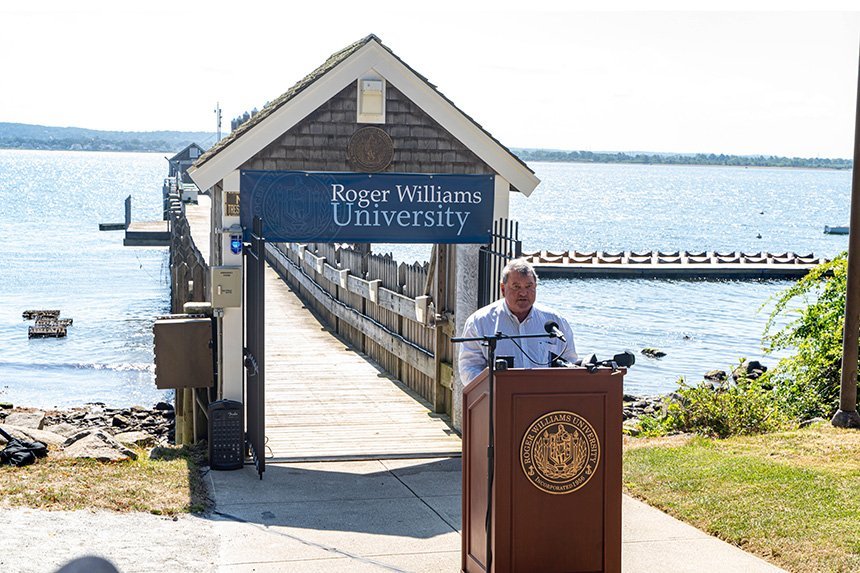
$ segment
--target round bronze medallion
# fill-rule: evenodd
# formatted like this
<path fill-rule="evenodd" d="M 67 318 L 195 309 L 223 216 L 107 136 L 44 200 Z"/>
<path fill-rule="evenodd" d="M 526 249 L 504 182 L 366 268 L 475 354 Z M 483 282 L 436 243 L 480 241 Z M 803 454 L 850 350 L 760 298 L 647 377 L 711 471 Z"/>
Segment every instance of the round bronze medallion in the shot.
<path fill-rule="evenodd" d="M 554 411 L 535 419 L 523 437 L 520 450 L 521 465 L 528 480 L 537 488 L 549 494 L 566 494 L 578 490 L 588 482 L 597 470 L 600 462 L 600 445 L 598 437 L 594 429 L 586 419 L 574 413 L 566 411 Z"/>
<path fill-rule="evenodd" d="M 393 142 L 389 135 L 381 128 L 368 126 L 360 129 L 353 134 L 348 145 L 348 159 L 358 169 L 365 172 L 377 172 L 386 168 L 392 161 L 394 153 Z"/>

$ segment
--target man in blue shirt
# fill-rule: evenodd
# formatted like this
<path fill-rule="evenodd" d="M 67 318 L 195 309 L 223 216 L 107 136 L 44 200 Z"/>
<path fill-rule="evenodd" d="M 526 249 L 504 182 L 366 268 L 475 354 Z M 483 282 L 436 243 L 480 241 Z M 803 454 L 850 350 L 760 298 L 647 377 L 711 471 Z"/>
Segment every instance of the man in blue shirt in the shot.
<path fill-rule="evenodd" d="M 556 322 L 566 341 L 557 338 L 502 339 L 497 342 L 496 356 L 512 356 L 514 368 L 537 368 L 549 366 L 551 353 L 573 363 L 577 358 L 572 331 L 566 319 L 547 307 L 535 303 L 538 278 L 533 267 L 525 259 L 514 259 L 502 270 L 501 287 L 503 298 L 476 311 L 465 322 L 462 337 L 488 336 L 498 332 L 509 335 L 534 334 L 546 333 L 545 326 L 548 321 Z M 472 381 L 487 365 L 487 349 L 479 340 L 461 343 L 458 361 L 460 377 L 464 385 Z"/>

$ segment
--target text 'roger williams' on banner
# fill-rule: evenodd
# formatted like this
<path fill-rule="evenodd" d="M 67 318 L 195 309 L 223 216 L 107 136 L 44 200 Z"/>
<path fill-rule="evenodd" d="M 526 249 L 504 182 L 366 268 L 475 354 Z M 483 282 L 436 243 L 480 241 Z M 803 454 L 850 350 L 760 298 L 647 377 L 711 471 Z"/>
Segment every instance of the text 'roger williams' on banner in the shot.
<path fill-rule="evenodd" d="M 271 242 L 436 243 L 489 243 L 494 207 L 494 175 L 459 175 L 332 173 L 293 171 L 242 171 L 240 182 L 240 217 L 247 236 L 255 215 L 263 218 L 263 236 Z"/>

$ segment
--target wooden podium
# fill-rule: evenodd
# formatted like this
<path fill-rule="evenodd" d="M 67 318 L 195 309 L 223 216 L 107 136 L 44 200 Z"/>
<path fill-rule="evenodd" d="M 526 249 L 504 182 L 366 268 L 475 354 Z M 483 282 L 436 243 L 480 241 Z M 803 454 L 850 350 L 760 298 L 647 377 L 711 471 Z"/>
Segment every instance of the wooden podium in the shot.
<path fill-rule="evenodd" d="M 626 369 L 599 368 L 592 373 L 583 368 L 548 368 L 544 369 L 513 369 L 494 372 L 495 459 L 490 533 L 493 552 L 490 573 L 530 573 L 621 572 L 622 379 Z M 464 388 L 463 459 L 462 572 L 468 573 L 486 572 L 489 409 L 488 369 Z"/>

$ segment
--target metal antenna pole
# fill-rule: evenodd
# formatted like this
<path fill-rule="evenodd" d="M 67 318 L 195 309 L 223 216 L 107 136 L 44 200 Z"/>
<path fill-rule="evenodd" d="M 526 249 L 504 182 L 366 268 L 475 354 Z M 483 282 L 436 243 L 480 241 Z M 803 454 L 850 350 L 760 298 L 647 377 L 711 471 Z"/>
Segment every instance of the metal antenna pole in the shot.
<path fill-rule="evenodd" d="M 217 134 L 216 139 L 216 143 L 221 140 L 221 113 L 220 102 L 216 102 L 216 107 L 214 111 L 216 115 L 216 130 Z"/>
<path fill-rule="evenodd" d="M 860 334 L 860 66 L 858 66 L 858 87 L 855 122 L 855 141 L 852 182 L 852 195 L 850 211 L 846 302 L 843 338 L 843 352 L 840 391 L 840 407 L 831 420 L 832 426 L 848 428 L 860 428 L 860 416 L 857 411 L 858 338 Z"/>

